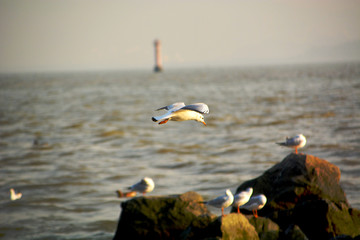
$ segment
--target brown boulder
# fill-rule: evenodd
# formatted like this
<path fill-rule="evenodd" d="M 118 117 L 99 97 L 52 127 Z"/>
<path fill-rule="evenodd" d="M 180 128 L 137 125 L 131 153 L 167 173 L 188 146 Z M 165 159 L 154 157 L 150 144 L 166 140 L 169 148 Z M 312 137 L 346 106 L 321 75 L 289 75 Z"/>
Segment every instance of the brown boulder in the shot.
<path fill-rule="evenodd" d="M 194 192 L 188 192 L 181 195 L 161 197 L 139 197 L 126 201 L 121 204 L 122 210 L 114 240 L 121 239 L 173 239 L 182 234 L 184 230 L 192 226 L 198 228 L 202 226 L 206 226 L 216 218 L 209 212 L 204 204 L 200 204 L 204 199 L 198 194 Z"/>
<path fill-rule="evenodd" d="M 344 234 L 354 236 L 360 234 L 359 218 L 350 207 L 345 194 L 339 183 L 340 179 L 340 171 L 338 167 L 322 159 L 310 155 L 290 154 L 281 162 L 275 165 L 259 177 L 245 182 L 238 188 L 236 192 L 240 192 L 248 187 L 253 187 L 254 191 L 253 195 L 261 193 L 267 196 L 267 202 L 264 208 L 258 211 L 260 216 L 266 216 L 277 222 L 282 229 L 287 229 L 291 225 L 298 225 L 305 234 L 311 239 L 328 239 L 333 236 Z M 242 210 L 243 213 L 251 213 Z M 237 210 L 232 209 L 233 212 Z"/>
<path fill-rule="evenodd" d="M 326 200 L 317 200 L 304 202 L 298 205 L 294 208 L 292 216 L 290 217 L 291 221 L 296 222 L 299 226 L 310 239 L 328 239 L 340 235 L 347 235 L 353 237 L 360 234 L 360 211 L 356 209 L 350 209 L 345 203 L 338 205 L 335 203 L 325 199 Z"/>
<path fill-rule="evenodd" d="M 188 192 L 181 195 L 162 197 L 139 197 L 131 199 L 122 203 L 122 210 L 114 240 L 121 239 L 217 239 L 250 239 L 259 240 L 258 235 L 254 228 L 249 222 L 245 216 L 241 214 L 230 214 L 223 217 L 217 217 L 211 214 L 203 203 L 202 197 L 198 194 L 194 192 Z"/>
<path fill-rule="evenodd" d="M 183 235 L 183 239 L 193 240 L 204 239 L 218 239 L 229 240 L 227 239 L 236 240 L 259 240 L 258 234 L 253 226 L 252 226 L 244 215 L 235 213 L 234 213 L 223 216 L 218 217 L 205 228 L 197 229 L 196 228 L 188 229 L 187 235 Z"/>
<path fill-rule="evenodd" d="M 246 217 L 251 225 L 253 225 L 255 229 L 259 236 L 259 240 L 274 240 L 279 239 L 280 231 L 280 229 L 278 225 L 270 219 L 261 217 L 255 218 L 255 217 L 251 215 L 247 215 Z"/>
<path fill-rule="evenodd" d="M 254 239 L 255 240 L 259 239 L 258 234 L 253 226 L 252 226 L 244 215 L 235 213 L 236 214 L 230 214 L 226 216 L 221 218 L 221 223 L 222 239 L 226 240 L 227 239 L 234 239 L 232 240 L 239 239 L 250 240 Z"/>
<path fill-rule="evenodd" d="M 267 203 L 263 210 L 258 211 L 266 213 L 270 211 L 277 210 L 291 209 L 297 204 L 308 200 L 327 199 L 337 204 L 343 203 L 349 206 L 344 192 L 339 183 L 340 177 L 340 171 L 338 167 L 324 160 L 310 155 L 290 154 L 281 162 L 275 165 L 259 177 L 248 181 L 239 186 L 236 192 L 242 191 L 248 187 L 254 187 L 254 195 L 261 193 L 265 194 L 267 198 Z"/>

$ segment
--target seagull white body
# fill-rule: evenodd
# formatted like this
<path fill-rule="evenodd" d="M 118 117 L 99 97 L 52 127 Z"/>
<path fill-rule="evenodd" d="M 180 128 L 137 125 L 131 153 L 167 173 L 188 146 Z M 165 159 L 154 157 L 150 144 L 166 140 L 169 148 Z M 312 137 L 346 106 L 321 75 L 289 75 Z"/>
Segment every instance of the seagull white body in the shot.
<path fill-rule="evenodd" d="M 205 203 L 209 205 L 217 208 L 221 208 L 222 212 L 222 215 L 224 215 L 224 208 L 230 207 L 233 202 L 234 198 L 234 197 L 229 188 L 225 192 L 225 194 L 220 196 Z"/>
<path fill-rule="evenodd" d="M 303 134 L 299 134 L 294 137 L 290 138 L 287 137 L 285 142 L 277 143 L 278 144 L 282 146 L 291 147 L 289 148 L 294 148 L 296 154 L 298 153 L 298 149 L 304 147 L 306 144 L 306 139 L 304 135 Z"/>
<path fill-rule="evenodd" d="M 137 183 L 135 184 L 130 187 L 129 186 L 130 191 L 133 191 L 145 194 L 146 193 L 153 191 L 153 190 L 155 186 L 154 182 L 151 178 L 147 177 L 146 177 L 142 179 Z"/>
<path fill-rule="evenodd" d="M 242 206 L 239 207 L 247 210 L 252 211 L 253 211 L 253 213 L 256 218 L 258 217 L 257 213 L 257 209 L 258 210 L 262 209 L 265 205 L 267 201 L 267 199 L 265 195 L 263 194 L 262 194 L 255 196 L 251 197 L 247 203 Z"/>
<path fill-rule="evenodd" d="M 10 190 L 10 198 L 13 202 L 14 201 L 21 198 L 22 197 L 22 193 L 15 193 L 15 191 L 12 187 Z"/>
<path fill-rule="evenodd" d="M 203 114 L 205 114 L 209 113 L 209 109 L 207 105 L 204 103 L 196 103 L 188 105 L 186 105 L 182 102 L 178 102 L 167 106 L 159 108 L 158 110 L 164 109 L 168 111 L 164 115 L 152 117 L 152 120 L 155 122 L 160 121 L 159 124 L 163 124 L 170 120 L 173 121 L 181 121 L 194 120 L 202 123 L 206 125 Z"/>
<path fill-rule="evenodd" d="M 239 192 L 238 194 L 234 195 L 234 200 L 232 206 L 237 208 L 238 213 L 240 213 L 240 207 L 248 202 L 253 192 L 253 188 L 249 187 L 251 188 L 248 188 L 244 191 Z"/>
<path fill-rule="evenodd" d="M 145 177 L 135 184 L 128 188 L 131 191 L 127 192 L 123 192 L 120 190 L 115 191 L 117 192 L 119 198 L 126 197 L 135 197 L 137 193 L 138 192 L 144 194 L 153 191 L 154 187 L 155 189 L 155 184 L 153 180 L 151 178 L 147 177 Z"/>

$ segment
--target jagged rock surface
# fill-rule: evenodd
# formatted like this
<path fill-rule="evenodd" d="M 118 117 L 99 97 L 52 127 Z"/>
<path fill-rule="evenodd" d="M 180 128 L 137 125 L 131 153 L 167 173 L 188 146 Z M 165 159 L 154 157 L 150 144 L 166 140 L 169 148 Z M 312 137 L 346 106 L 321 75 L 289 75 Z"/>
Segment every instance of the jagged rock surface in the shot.
<path fill-rule="evenodd" d="M 175 236 L 180 236 L 185 229 L 192 227 L 206 226 L 216 218 L 216 217 L 211 214 L 204 205 L 199 203 L 203 201 L 203 199 L 200 195 L 194 192 L 188 192 L 181 195 L 164 197 L 138 197 L 121 203 L 122 211 L 114 239 L 126 239 L 129 237 L 136 239 L 171 239 Z"/>
<path fill-rule="evenodd" d="M 351 208 L 339 183 L 340 179 L 340 171 L 338 167 L 326 161 L 310 155 L 290 154 L 281 162 L 275 165 L 257 178 L 245 182 L 238 187 L 237 192 L 252 186 L 255 194 L 261 193 L 267 195 L 267 202 L 264 208 L 258 211 L 260 218 L 255 218 L 247 210 L 241 210 L 241 214 L 233 213 L 223 217 L 217 217 L 211 214 L 204 204 L 201 196 L 194 192 L 188 192 L 181 195 L 160 197 L 139 197 L 131 199 L 122 203 L 122 211 L 114 239 L 259 239 L 263 240 L 278 239 L 294 239 L 298 240 L 315 239 L 360 239 L 360 210 Z M 236 212 L 236 208 L 231 211 Z M 248 214 L 245 218 L 244 213 Z"/>
<path fill-rule="evenodd" d="M 254 187 L 254 194 L 261 193 L 265 194 L 267 198 L 267 203 L 265 207 L 259 211 L 259 215 L 268 217 L 278 223 L 282 229 L 286 229 L 292 224 L 298 225 L 309 239 L 328 239 L 335 236 L 345 234 L 353 237 L 360 234 L 360 224 L 359 211 L 350 207 L 345 194 L 339 183 L 340 179 L 340 169 L 336 166 L 324 160 L 310 155 L 290 154 L 281 162 L 272 167 L 259 177 L 245 182 L 239 186 L 236 192 L 240 192 L 248 187 Z M 245 209 L 243 212 L 247 213 Z"/>

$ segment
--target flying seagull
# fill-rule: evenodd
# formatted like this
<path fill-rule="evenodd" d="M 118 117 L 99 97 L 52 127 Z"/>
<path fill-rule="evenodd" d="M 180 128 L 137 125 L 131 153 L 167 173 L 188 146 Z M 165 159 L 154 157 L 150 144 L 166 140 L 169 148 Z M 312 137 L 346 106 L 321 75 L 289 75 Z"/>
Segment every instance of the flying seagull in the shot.
<path fill-rule="evenodd" d="M 230 189 L 227 189 L 225 192 L 225 194 L 218 197 L 209 201 L 203 203 L 217 208 L 221 208 L 222 212 L 222 216 L 224 216 L 224 208 L 230 207 L 233 202 L 234 198 L 232 193 L 231 193 Z"/>
<path fill-rule="evenodd" d="M 250 198 L 248 202 L 239 208 L 243 208 L 245 209 L 253 212 L 253 214 L 255 217 L 256 218 L 258 217 L 257 210 L 258 210 L 262 209 L 265 205 L 267 201 L 267 199 L 265 195 L 263 194 L 261 194 Z"/>
<path fill-rule="evenodd" d="M 298 148 L 301 148 L 305 146 L 306 144 L 306 139 L 304 135 L 303 134 L 299 134 L 294 137 L 290 138 L 286 137 L 286 138 L 285 142 L 277 143 L 275 144 L 279 144 L 279 145 L 288 147 L 296 149 L 295 150 L 296 155 L 298 152 Z"/>
<path fill-rule="evenodd" d="M 145 177 L 135 184 L 128 188 L 131 191 L 124 193 L 120 190 L 117 191 L 118 195 L 119 198 L 124 197 L 135 197 L 137 192 L 144 194 L 153 191 L 154 187 L 155 189 L 155 184 L 153 180 L 151 178 L 147 177 Z"/>
<path fill-rule="evenodd" d="M 253 192 L 253 188 L 249 187 L 251 188 L 248 188 L 244 191 L 239 192 L 238 194 L 234 195 L 234 200 L 232 206 L 237 208 L 238 213 L 240 213 L 240 207 L 248 202 Z"/>
<path fill-rule="evenodd" d="M 173 121 L 181 121 L 194 120 L 202 123 L 206 125 L 203 114 L 208 114 L 209 110 L 208 106 L 204 103 L 194 103 L 189 105 L 185 105 L 184 102 L 179 102 L 157 109 L 157 111 L 163 109 L 168 111 L 164 115 L 152 117 L 152 120 L 155 122 L 160 121 L 159 124 L 164 124 L 170 120 Z"/>

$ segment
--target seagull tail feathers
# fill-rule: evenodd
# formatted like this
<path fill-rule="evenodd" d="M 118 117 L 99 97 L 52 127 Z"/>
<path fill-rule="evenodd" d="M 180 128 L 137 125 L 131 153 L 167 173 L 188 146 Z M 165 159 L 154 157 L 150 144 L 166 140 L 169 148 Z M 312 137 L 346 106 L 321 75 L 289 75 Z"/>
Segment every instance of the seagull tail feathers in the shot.
<path fill-rule="evenodd" d="M 120 190 L 117 190 L 116 192 L 118 196 L 118 198 L 123 198 L 124 197 L 124 193 Z"/>

